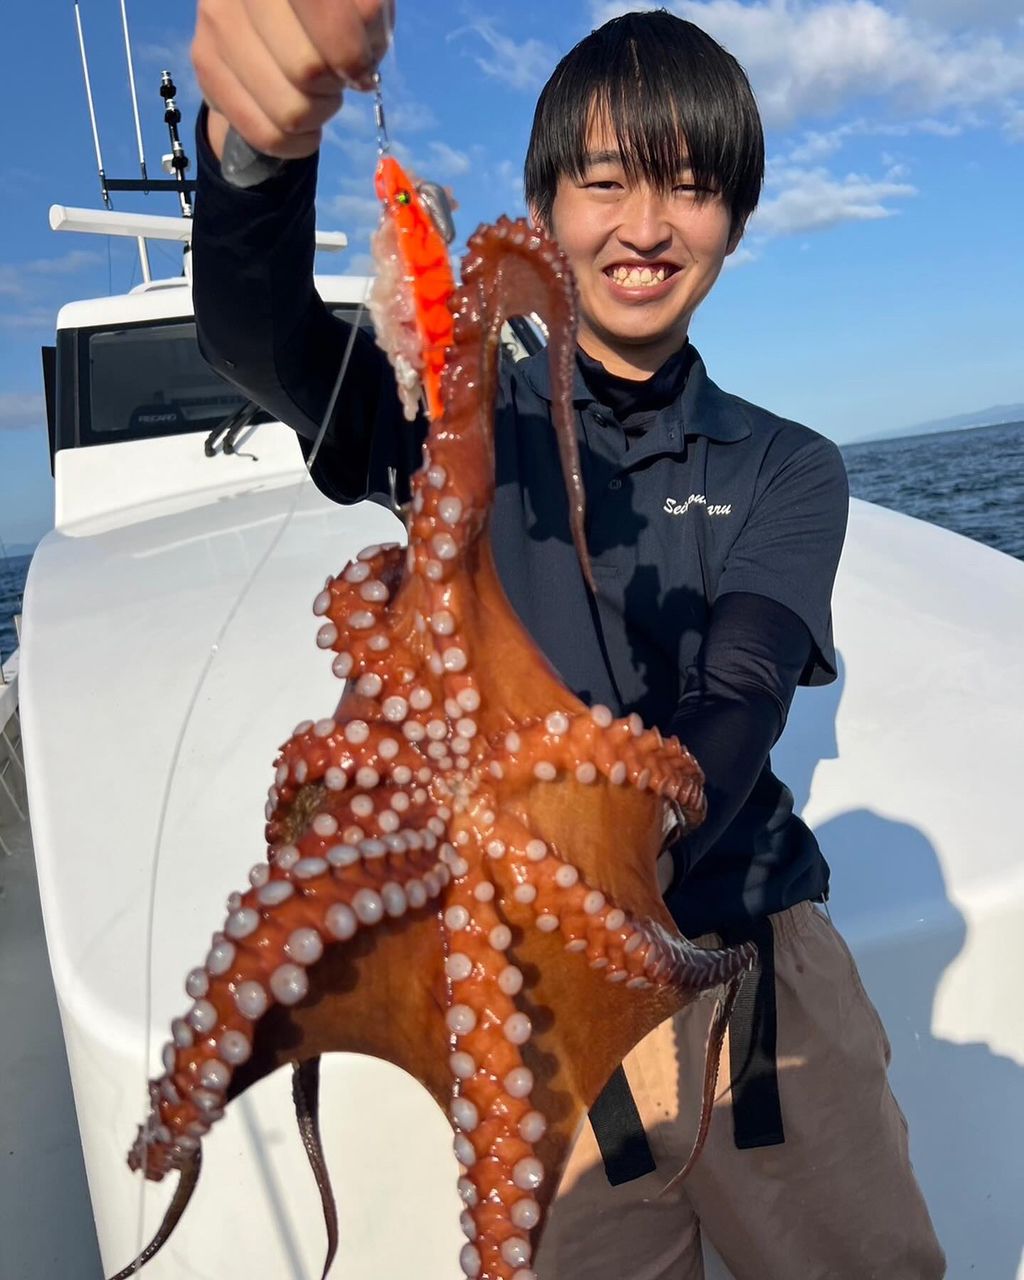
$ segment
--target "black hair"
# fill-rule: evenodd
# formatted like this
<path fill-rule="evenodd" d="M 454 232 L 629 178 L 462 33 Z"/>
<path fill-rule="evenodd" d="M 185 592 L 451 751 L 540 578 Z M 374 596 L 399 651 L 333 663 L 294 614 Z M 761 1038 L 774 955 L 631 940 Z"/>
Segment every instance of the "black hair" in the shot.
<path fill-rule="evenodd" d="M 681 148 L 685 148 L 695 185 L 722 196 L 731 212 L 733 231 L 741 227 L 757 205 L 764 176 L 764 141 L 762 123 L 749 81 L 738 61 L 700 28 L 663 10 L 623 14 L 590 33 L 561 60 L 542 91 L 537 104 L 525 165 L 524 184 L 527 203 L 543 225 L 548 225 L 559 179 L 564 175 L 578 181 L 583 178 L 588 132 L 596 114 L 610 121 L 627 178 L 632 182 L 642 178 L 664 192 L 678 180 Z"/>

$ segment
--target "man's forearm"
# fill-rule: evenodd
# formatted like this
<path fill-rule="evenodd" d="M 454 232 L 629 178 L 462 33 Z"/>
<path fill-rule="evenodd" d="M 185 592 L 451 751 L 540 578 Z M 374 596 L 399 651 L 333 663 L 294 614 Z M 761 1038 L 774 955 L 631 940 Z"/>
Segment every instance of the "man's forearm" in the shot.
<path fill-rule="evenodd" d="M 202 111 L 197 128 L 198 186 L 193 234 L 194 296 L 198 338 L 202 354 L 216 371 L 309 442 L 318 436 L 351 332 L 349 326 L 330 314 L 313 287 L 317 156 L 288 162 L 279 174 L 257 186 L 240 191 L 223 180 Z M 381 488 L 380 478 L 369 474 L 374 450 L 389 455 L 400 414 L 392 376 L 385 358 L 368 333 L 359 332 L 346 369 L 344 391 L 321 450 L 318 479 L 330 494 L 347 502 Z M 400 456 L 394 463 L 403 474 L 408 468 Z"/>
<path fill-rule="evenodd" d="M 194 301 L 200 350 L 220 374 L 302 434 L 312 438 L 319 425 L 337 366 L 339 330 L 314 293 L 312 277 L 315 224 L 316 157 L 292 163 L 270 182 L 243 192 L 225 183 L 205 127 L 206 112 L 201 112 L 197 128 L 198 185 L 193 233 Z"/>
<path fill-rule="evenodd" d="M 748 690 L 732 693 L 724 691 L 704 696 L 689 714 L 682 713 L 673 721 L 672 730 L 693 754 L 704 771 L 707 816 L 703 824 L 673 847 L 678 879 L 710 850 L 732 822 L 750 795 L 782 727 L 778 704 L 766 693 Z"/>
<path fill-rule="evenodd" d="M 734 820 L 751 793 L 782 730 L 797 683 L 812 651 L 808 629 L 789 609 L 768 598 L 749 593 L 733 593 L 720 598 L 714 605 L 700 655 L 690 672 L 670 729 L 693 754 L 704 771 L 708 811 L 704 824 L 673 847 L 677 882 L 710 850 Z"/>

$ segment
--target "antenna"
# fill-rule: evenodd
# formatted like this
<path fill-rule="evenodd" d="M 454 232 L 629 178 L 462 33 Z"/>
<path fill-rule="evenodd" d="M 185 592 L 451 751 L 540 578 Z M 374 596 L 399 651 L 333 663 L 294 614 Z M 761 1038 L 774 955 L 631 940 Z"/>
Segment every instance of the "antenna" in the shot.
<path fill-rule="evenodd" d="M 170 133 L 171 152 L 163 158 L 165 170 L 172 178 L 149 178 L 146 166 L 128 23 L 126 0 L 120 0 L 129 81 L 136 133 L 141 179 L 109 179 L 104 168 L 85 44 L 82 18 L 79 0 L 73 0 L 88 108 L 92 131 L 102 198 L 106 210 L 112 212 L 111 192 L 134 191 L 147 194 L 153 191 L 175 191 L 179 198 L 182 214 L 187 220 L 193 215 L 190 198 L 196 183 L 184 177 L 190 162 L 181 142 L 178 130 L 182 115 L 175 102 L 176 88 L 169 71 L 163 71 L 159 95 L 164 101 L 164 121 Z M 145 234 L 136 235 L 143 281 L 150 284 L 152 279 Z M 154 217 L 151 222 L 163 222 Z M 179 238 L 187 242 L 188 235 Z"/>
<path fill-rule="evenodd" d="M 160 93 L 165 105 L 164 120 L 168 127 L 171 146 L 171 153 L 163 157 L 163 169 L 169 174 L 173 174 L 178 184 L 178 191 L 182 215 L 186 218 L 192 217 L 192 208 L 184 175 L 189 163 L 189 159 L 183 148 L 178 131 L 181 115 L 175 101 L 176 87 L 168 70 L 163 70 Z"/>
<path fill-rule="evenodd" d="M 116 186 L 106 176 L 102 159 L 97 123 L 95 113 L 79 3 L 75 0 L 74 8 L 82 61 L 89 113 L 92 127 L 102 198 L 107 209 L 112 209 L 109 192 Z M 152 280 L 146 242 L 140 235 L 137 240 L 142 275 L 144 282 L 148 283 Z M 140 154 L 141 152 L 141 132 L 140 134 Z"/>
<path fill-rule="evenodd" d="M 78 0 L 75 0 L 74 7 L 88 106 L 92 129 L 102 196 L 106 208 L 112 209 L 102 157 L 87 60 L 81 16 Z"/>
<path fill-rule="evenodd" d="M 121 11 L 125 45 L 127 65 L 136 132 L 141 175 L 143 180 L 147 180 L 147 174 L 137 96 L 127 14 L 126 0 L 121 0 Z"/>

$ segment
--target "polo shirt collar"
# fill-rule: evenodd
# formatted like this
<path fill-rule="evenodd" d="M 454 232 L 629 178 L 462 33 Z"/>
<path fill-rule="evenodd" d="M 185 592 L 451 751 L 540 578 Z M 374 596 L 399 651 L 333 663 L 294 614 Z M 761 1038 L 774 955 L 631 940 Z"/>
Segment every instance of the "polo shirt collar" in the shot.
<path fill-rule="evenodd" d="M 703 361 L 694 347 L 693 359 L 682 396 L 658 414 L 650 429 L 659 436 L 665 431 L 678 442 L 675 446 L 681 452 L 684 447 L 684 436 L 702 436 L 715 441 L 728 443 L 747 438 L 752 432 L 742 404 L 724 393 L 709 378 Z M 550 403 L 552 395 L 547 349 L 544 348 L 519 363 L 518 369 L 530 387 L 542 398 Z M 573 402 L 578 408 L 596 403 L 594 395 L 587 387 L 577 362 L 573 361 Z"/>
<path fill-rule="evenodd" d="M 549 402 L 553 399 L 548 354 L 548 350 L 546 346 L 520 362 L 516 367 L 536 393 Z M 577 361 L 573 359 L 573 404 L 579 406 L 596 402 L 595 397 L 587 386 Z"/>

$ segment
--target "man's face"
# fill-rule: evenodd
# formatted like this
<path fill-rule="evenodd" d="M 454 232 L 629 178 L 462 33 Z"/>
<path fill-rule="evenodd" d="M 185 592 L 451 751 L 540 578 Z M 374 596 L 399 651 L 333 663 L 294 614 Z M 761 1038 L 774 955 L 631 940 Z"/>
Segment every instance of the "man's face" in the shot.
<path fill-rule="evenodd" d="M 587 148 L 587 164 L 581 181 L 562 175 L 552 207 L 550 231 L 570 261 L 578 286 L 580 311 L 579 344 L 588 355 L 602 362 L 609 372 L 639 379 L 654 371 L 684 342 L 691 316 L 716 281 L 726 257 L 737 247 L 742 229 L 730 236 L 730 211 L 718 195 L 698 201 L 685 154 L 681 154 L 676 186 L 662 194 L 643 181 L 630 183 L 619 158 L 613 131 L 598 121 L 591 127 Z"/>

